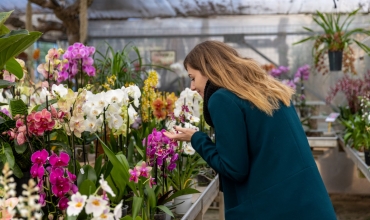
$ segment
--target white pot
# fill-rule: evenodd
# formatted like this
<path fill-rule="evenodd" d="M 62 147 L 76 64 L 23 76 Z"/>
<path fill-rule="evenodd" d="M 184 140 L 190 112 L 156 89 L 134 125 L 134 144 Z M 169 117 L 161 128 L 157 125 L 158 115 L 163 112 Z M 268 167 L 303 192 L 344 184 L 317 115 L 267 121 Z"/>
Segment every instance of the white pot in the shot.
<path fill-rule="evenodd" d="M 192 204 L 192 194 L 187 194 L 189 195 L 184 195 L 177 197 L 174 199 L 174 203 L 176 206 L 175 212 L 178 214 L 185 214 L 190 208 Z M 180 203 L 182 204 L 179 204 Z"/>
<path fill-rule="evenodd" d="M 173 204 L 173 202 L 168 202 L 163 205 L 166 206 L 168 208 L 170 208 Z M 170 215 L 166 213 L 166 219 L 164 220 L 171 220 L 171 216 Z M 171 211 L 173 211 L 172 209 Z"/>

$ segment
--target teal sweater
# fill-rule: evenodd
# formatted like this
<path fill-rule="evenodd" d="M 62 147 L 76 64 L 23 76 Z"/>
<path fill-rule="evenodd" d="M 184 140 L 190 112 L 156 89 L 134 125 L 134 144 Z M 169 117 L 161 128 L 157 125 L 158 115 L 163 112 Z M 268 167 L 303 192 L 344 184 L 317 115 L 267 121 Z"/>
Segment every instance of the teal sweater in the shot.
<path fill-rule="evenodd" d="M 207 162 L 213 169 L 219 173 L 224 194 L 225 210 L 225 216 L 227 220 L 254 219 L 266 220 L 270 219 L 279 220 L 335 220 L 336 216 L 331 202 L 314 160 L 305 134 L 299 119 L 293 106 L 286 107 L 282 103 L 280 109 L 275 111 L 273 116 L 269 116 L 255 107 L 248 101 L 241 99 L 233 93 L 225 89 L 220 89 L 209 98 L 208 108 L 215 128 L 216 145 L 205 133 L 195 132 L 191 139 L 192 146 Z"/>

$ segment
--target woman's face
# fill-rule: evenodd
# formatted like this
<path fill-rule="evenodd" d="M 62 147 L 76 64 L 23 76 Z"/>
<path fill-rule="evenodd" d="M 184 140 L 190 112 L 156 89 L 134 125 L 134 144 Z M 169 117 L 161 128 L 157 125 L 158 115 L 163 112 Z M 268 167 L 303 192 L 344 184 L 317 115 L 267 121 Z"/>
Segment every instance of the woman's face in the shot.
<path fill-rule="evenodd" d="M 203 99 L 204 97 L 204 92 L 205 86 L 209 78 L 201 74 L 201 72 L 192 68 L 188 65 L 187 68 L 188 73 L 189 77 L 191 80 L 191 84 L 190 86 L 191 90 L 196 91 L 200 94 Z"/>

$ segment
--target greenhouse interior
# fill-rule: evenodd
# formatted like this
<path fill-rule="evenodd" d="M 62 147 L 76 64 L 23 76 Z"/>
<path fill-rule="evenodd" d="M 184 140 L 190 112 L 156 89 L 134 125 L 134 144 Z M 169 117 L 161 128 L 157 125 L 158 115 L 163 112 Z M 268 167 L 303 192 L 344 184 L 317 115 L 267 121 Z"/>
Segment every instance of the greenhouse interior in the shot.
<path fill-rule="evenodd" d="M 367 220 L 370 216 L 370 0 L 320 0 L 314 1 L 292 0 L 15 0 L 0 0 L 0 176 L 0 219 L 17 219 L 74 220 L 78 219 L 143 220 L 237 220 L 242 219 Z"/>

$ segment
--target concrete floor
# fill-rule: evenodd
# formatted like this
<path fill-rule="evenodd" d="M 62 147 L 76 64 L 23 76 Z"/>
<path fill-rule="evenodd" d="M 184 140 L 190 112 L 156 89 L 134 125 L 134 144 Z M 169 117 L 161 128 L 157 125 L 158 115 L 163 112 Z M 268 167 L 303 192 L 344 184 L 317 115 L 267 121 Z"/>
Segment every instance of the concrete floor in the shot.
<path fill-rule="evenodd" d="M 362 195 L 355 195 L 335 194 L 331 194 L 330 197 L 337 215 L 338 220 L 370 220 L 370 195 L 366 196 Z M 218 210 L 208 209 L 203 219 L 204 220 L 218 220 L 219 218 Z"/>

